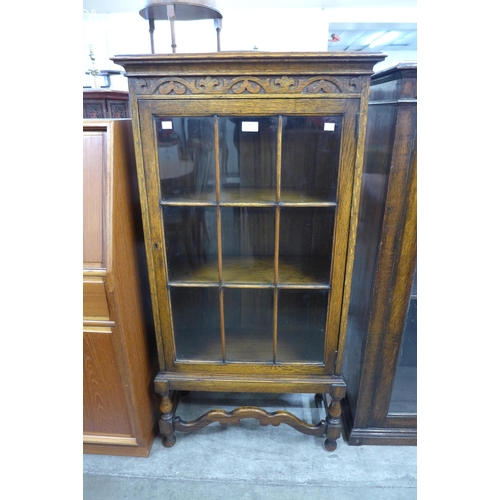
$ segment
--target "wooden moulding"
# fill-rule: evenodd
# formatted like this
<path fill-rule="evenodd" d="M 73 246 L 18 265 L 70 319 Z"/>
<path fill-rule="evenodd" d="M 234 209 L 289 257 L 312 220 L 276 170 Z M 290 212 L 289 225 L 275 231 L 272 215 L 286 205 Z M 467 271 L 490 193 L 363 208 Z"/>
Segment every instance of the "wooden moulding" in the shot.
<path fill-rule="evenodd" d="M 332 74 L 373 74 L 373 65 L 383 60 L 386 56 L 380 52 L 375 52 L 371 54 L 359 53 L 325 52 L 314 53 L 300 52 L 292 53 L 247 51 L 249 52 L 228 52 L 210 53 L 210 62 L 207 62 L 207 54 L 158 54 L 136 55 L 118 55 L 110 59 L 117 64 L 125 67 L 127 77 L 137 77 L 163 73 L 179 75 L 206 74 L 213 70 L 215 63 L 220 68 L 225 66 L 227 74 L 253 74 L 257 68 L 261 74 L 276 73 L 286 75 L 295 72 L 304 75 L 317 74 L 318 65 L 324 65 L 325 72 Z"/>
<path fill-rule="evenodd" d="M 232 98 L 258 98 L 298 96 L 324 99 L 349 98 L 359 99 L 369 77 L 373 72 L 373 66 L 384 59 L 385 55 L 381 53 L 368 54 L 323 52 L 319 53 L 221 52 L 210 54 L 200 54 L 124 55 L 115 56 L 112 60 L 126 69 L 131 99 L 176 99 L 205 98 L 209 100 L 222 95 Z"/>
<path fill-rule="evenodd" d="M 354 428 L 349 430 L 349 444 L 358 446 L 363 445 L 377 445 L 400 446 L 417 446 L 417 429 L 415 428 L 375 428 L 367 428 Z"/>
<path fill-rule="evenodd" d="M 204 372 L 197 373 L 159 372 L 155 379 L 155 387 L 157 392 L 163 388 L 164 384 L 168 383 L 170 390 L 222 392 L 284 393 L 329 393 L 332 387 L 338 387 L 340 391 L 345 390 L 345 383 L 342 377 L 328 376 L 308 376 L 298 377 L 251 375 L 229 375 L 223 376 L 212 374 L 208 377 Z"/>

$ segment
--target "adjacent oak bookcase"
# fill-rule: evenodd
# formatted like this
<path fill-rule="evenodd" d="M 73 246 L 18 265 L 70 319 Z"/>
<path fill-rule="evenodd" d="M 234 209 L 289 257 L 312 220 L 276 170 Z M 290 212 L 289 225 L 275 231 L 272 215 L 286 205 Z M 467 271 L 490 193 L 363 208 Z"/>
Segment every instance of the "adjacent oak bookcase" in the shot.
<path fill-rule="evenodd" d="M 113 57 L 114 62 L 123 66 L 128 77 L 138 175 L 160 370 L 155 379 L 156 392 L 161 396 L 160 430 L 166 447 L 175 445 L 175 431 L 195 431 L 213 422 L 236 423 L 243 418 L 257 418 L 262 425 L 285 423 L 306 434 L 326 435 L 325 448 L 334 451 L 341 428 L 341 400 L 346 392 L 341 370 L 354 251 L 370 79 L 374 65 L 386 57 L 380 53 L 289 53 L 221 52 L 213 54 L 131 55 Z M 181 391 L 300 393 L 323 394 L 327 403 L 326 419 L 312 425 L 285 411 L 269 413 L 257 407 L 240 407 L 231 412 L 213 410 L 188 423 L 174 414 Z"/>
<path fill-rule="evenodd" d="M 417 63 L 402 63 L 379 72 L 372 76 L 365 153 L 365 169 L 363 177 L 357 238 L 343 371 L 347 386 L 347 394 L 343 402 L 343 415 L 349 444 L 416 445 L 417 439 L 417 180 Z"/>
<path fill-rule="evenodd" d="M 155 434 L 157 415 L 157 403 L 152 382 L 157 369 L 153 329 L 147 290 L 147 274 L 134 159 L 131 120 L 83 120 L 83 453 L 117 455 L 148 456 Z"/>
<path fill-rule="evenodd" d="M 115 90 L 93 89 L 83 90 L 83 118 L 88 119 L 98 119 L 129 118 L 130 116 L 128 92 Z"/>

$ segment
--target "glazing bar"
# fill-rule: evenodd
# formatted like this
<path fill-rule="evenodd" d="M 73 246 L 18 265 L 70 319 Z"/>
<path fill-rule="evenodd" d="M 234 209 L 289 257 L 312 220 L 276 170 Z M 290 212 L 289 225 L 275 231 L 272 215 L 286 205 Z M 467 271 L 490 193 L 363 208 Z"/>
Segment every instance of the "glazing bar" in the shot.
<path fill-rule="evenodd" d="M 273 363 L 276 364 L 277 354 L 277 343 L 278 321 L 278 287 L 277 289 L 279 272 L 279 246 L 280 224 L 280 206 L 279 206 L 281 194 L 281 167 L 282 129 L 282 116 L 280 115 L 278 120 L 277 143 L 276 168 L 276 198 L 277 204 L 275 210 L 275 235 L 274 258 L 274 289 L 273 312 Z"/>
<path fill-rule="evenodd" d="M 222 282 L 223 275 L 222 272 L 222 238 L 221 215 L 220 201 L 221 197 L 220 176 L 219 134 L 219 126 L 218 117 L 214 115 L 214 142 L 215 164 L 216 203 L 217 203 L 216 213 L 217 233 L 218 274 L 220 315 L 221 340 L 222 362 L 226 361 L 225 329 L 224 318 L 224 306 Z"/>

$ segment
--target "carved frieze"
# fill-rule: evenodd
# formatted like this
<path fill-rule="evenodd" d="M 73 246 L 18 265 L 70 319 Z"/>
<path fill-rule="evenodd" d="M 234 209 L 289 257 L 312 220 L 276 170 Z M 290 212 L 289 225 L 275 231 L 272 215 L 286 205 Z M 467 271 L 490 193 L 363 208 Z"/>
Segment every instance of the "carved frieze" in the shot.
<path fill-rule="evenodd" d="M 362 85 L 362 77 L 345 76 L 347 77 L 317 76 L 309 78 L 284 76 L 278 77 L 265 77 L 243 76 L 232 78 L 213 77 L 209 76 L 198 78 L 194 77 L 190 78 L 171 77 L 140 79 L 135 81 L 137 95 L 170 95 L 215 94 L 317 94 L 323 93 L 332 94 L 360 94 Z"/>
<path fill-rule="evenodd" d="M 105 118 L 106 114 L 103 102 L 87 102 L 86 103 L 84 99 L 83 106 L 83 118 L 92 119 L 96 119 Z"/>
<path fill-rule="evenodd" d="M 108 103 L 109 113 L 111 118 L 128 118 L 129 116 L 129 112 L 128 103 L 118 102 L 110 102 Z"/>

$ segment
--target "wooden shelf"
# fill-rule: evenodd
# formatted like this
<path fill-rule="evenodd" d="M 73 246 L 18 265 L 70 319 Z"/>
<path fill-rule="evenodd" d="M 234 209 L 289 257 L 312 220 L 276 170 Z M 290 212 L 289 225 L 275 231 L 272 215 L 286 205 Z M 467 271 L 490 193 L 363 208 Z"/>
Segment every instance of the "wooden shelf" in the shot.
<path fill-rule="evenodd" d="M 249 188 L 223 188 L 221 191 L 221 197 L 220 206 L 270 206 L 270 207 L 278 205 L 276 195 L 276 189 L 272 188 L 267 189 Z M 332 207 L 338 205 L 331 198 L 330 194 L 313 194 L 291 189 L 281 189 L 279 206 L 299 206 L 322 207 Z M 183 192 L 171 194 L 167 200 L 164 194 L 160 203 L 165 206 L 217 206 L 215 190 L 212 192 Z"/>
<path fill-rule="evenodd" d="M 266 332 L 261 329 L 252 329 L 237 342 L 231 340 L 231 336 L 226 333 L 226 362 L 248 362 L 273 363 L 273 333 L 272 328 Z M 176 340 L 176 352 L 178 361 L 191 360 L 209 360 L 222 362 L 222 344 L 220 334 L 220 329 L 216 331 L 212 330 L 209 335 L 204 328 L 200 324 L 200 328 L 195 331 L 184 331 L 183 336 Z M 211 342 L 204 339 L 219 339 L 215 342 Z M 205 332 L 203 335 L 198 334 L 200 331 Z"/>
<path fill-rule="evenodd" d="M 328 267 L 329 258 L 314 257 L 310 258 L 298 257 L 284 257 L 279 259 L 278 268 L 278 287 L 285 287 L 297 288 L 301 287 L 329 289 L 330 271 Z M 234 285 L 239 286 L 274 287 L 274 258 L 270 256 L 262 256 L 258 257 L 223 257 L 222 273 L 223 285 L 230 286 Z M 218 286 L 219 282 L 218 275 L 218 266 L 217 259 L 212 258 L 203 264 L 190 267 L 185 260 L 178 259 L 170 263 L 169 284 L 173 286 Z"/>
<path fill-rule="evenodd" d="M 258 328 L 249 328 L 248 332 L 237 339 L 226 330 L 226 363 L 273 363 L 273 329 L 265 330 Z M 183 330 L 183 336 L 176 340 L 177 361 L 197 361 L 206 360 L 222 362 L 222 344 L 219 330 L 212 330 L 208 334 L 205 327 L 200 324 L 200 328 L 189 332 Z M 319 364 L 323 363 L 323 343 L 318 349 L 312 350 L 303 335 L 298 342 L 281 341 L 278 335 L 277 348 L 277 364 L 306 363 Z M 324 331 L 310 331 L 309 335 L 319 336 L 324 341 Z M 217 339 L 217 341 L 210 341 L 210 339 Z M 203 332 L 202 336 L 198 332 Z"/>
<path fill-rule="evenodd" d="M 221 190 L 221 205 L 231 206 L 232 205 L 265 205 L 274 206 L 276 203 L 276 188 L 246 188 L 234 187 L 230 188 L 224 187 Z"/>
<path fill-rule="evenodd" d="M 302 286 L 322 288 L 329 288 L 330 278 L 330 258 L 317 256 L 311 257 L 287 257 L 279 258 L 279 276 L 278 285 L 294 287 L 301 285 Z"/>
<path fill-rule="evenodd" d="M 221 192 L 221 205 L 241 205 L 264 204 L 272 206 L 276 206 L 276 189 L 272 188 L 268 189 L 240 188 L 224 188 Z M 337 204 L 329 198 L 328 194 L 315 194 L 305 193 L 297 189 L 280 189 L 280 205 L 332 206 Z"/>
<path fill-rule="evenodd" d="M 163 192 L 162 193 L 160 204 L 166 206 L 212 206 L 216 205 L 215 190 L 202 192 L 184 190 L 183 192 L 169 193 L 168 196 L 168 200 Z"/>

